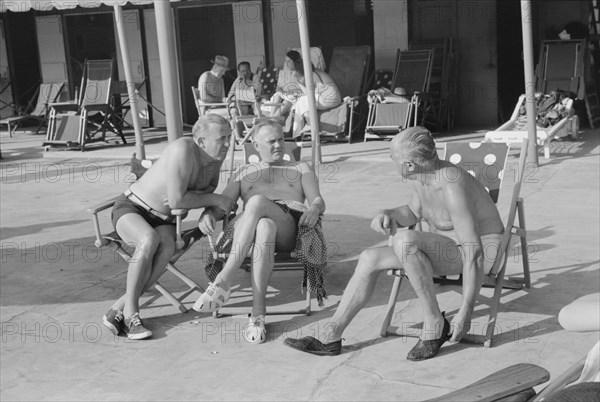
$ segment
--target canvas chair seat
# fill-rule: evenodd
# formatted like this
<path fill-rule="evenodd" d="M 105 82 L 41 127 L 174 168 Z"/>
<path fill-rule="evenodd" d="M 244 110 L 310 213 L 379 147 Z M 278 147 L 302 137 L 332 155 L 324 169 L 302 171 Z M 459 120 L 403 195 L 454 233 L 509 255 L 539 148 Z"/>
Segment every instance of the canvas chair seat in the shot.
<path fill-rule="evenodd" d="M 494 294 L 489 303 L 490 312 L 485 336 L 481 340 L 474 338 L 474 342 L 480 343 L 489 348 L 492 344 L 498 310 L 503 288 L 516 289 L 529 288 L 531 284 L 530 279 L 523 200 L 519 197 L 527 149 L 526 140 L 521 145 L 520 156 L 515 170 L 517 174 L 509 204 L 508 216 L 505 222 L 505 229 L 494 260 L 489 273 L 483 275 L 483 284 L 494 287 Z M 506 169 L 506 160 L 509 150 L 508 145 L 497 143 L 477 143 L 451 142 L 446 144 L 445 153 L 445 159 L 461 167 L 481 182 L 488 192 L 495 204 L 498 200 L 499 195 Z M 404 269 L 390 269 L 387 274 L 395 277 L 394 282 L 386 310 L 381 330 L 381 336 L 393 335 L 410 336 L 419 336 L 419 331 L 403 327 L 402 332 L 398 333 L 398 327 L 390 327 L 402 280 L 405 275 Z M 508 260 L 507 256 L 513 235 L 519 236 L 521 245 L 520 249 L 523 267 L 523 278 L 512 278 L 504 277 Z M 441 278 L 437 283 L 462 285 L 462 279 L 456 280 Z M 518 213 L 519 224 L 514 223 Z"/>

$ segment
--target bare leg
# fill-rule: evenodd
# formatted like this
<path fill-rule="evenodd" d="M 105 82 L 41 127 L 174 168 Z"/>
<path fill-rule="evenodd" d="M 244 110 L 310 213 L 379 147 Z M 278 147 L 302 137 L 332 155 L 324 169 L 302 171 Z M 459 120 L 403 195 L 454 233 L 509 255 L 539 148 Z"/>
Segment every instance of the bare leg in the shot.
<path fill-rule="evenodd" d="M 141 289 L 140 296 L 147 290 L 162 276 L 166 269 L 166 266 L 175 253 L 175 246 L 174 242 L 175 236 L 175 227 L 172 225 L 162 225 L 164 226 L 159 226 L 154 229 L 160 237 L 159 244 L 154 255 L 150 277 Z M 124 294 L 113 304 L 113 308 L 124 310 L 126 299 L 126 294 Z"/>
<path fill-rule="evenodd" d="M 460 250 L 452 239 L 432 233 L 407 230 L 397 232 L 394 240 L 394 249 L 396 254 L 401 262 L 407 276 L 420 301 L 424 320 L 421 340 L 431 340 L 439 338 L 442 333 L 444 321 L 438 304 L 432 278 L 434 273 L 438 275 L 450 275 L 460 273 L 462 269 L 462 260 Z"/>
<path fill-rule="evenodd" d="M 149 278 L 152 270 L 152 263 L 156 252 L 160 242 L 160 236 L 142 217 L 136 214 L 128 214 L 123 216 L 117 221 L 116 228 L 118 233 L 125 242 L 135 247 L 135 251 L 131 259 L 128 267 L 125 300 L 123 311 L 125 317 L 129 317 L 139 311 L 139 298 L 143 289 Z"/>
<path fill-rule="evenodd" d="M 345 329 L 350 323 L 356 315 L 366 304 L 372 296 L 378 275 L 384 270 L 400 267 L 400 263 L 393 249 L 389 247 L 365 249 L 360 255 L 359 260 L 354 273 L 344 291 L 342 299 L 331 321 L 327 326 L 324 338 L 325 342 L 332 342 L 340 339 Z"/>
<path fill-rule="evenodd" d="M 232 251 L 229 256 L 222 270 L 215 279 L 215 283 L 227 290 L 231 283 L 233 276 L 241 265 L 251 246 L 254 241 L 256 231 L 259 220 L 263 218 L 269 218 L 277 224 L 276 244 L 286 245 L 291 250 L 295 246 L 296 229 L 295 222 L 291 215 L 283 211 L 280 207 L 264 196 L 257 195 L 250 198 L 246 204 L 244 212 L 238 223 L 234 234 Z M 284 249 L 281 251 L 288 251 Z"/>
<path fill-rule="evenodd" d="M 266 314 L 266 308 L 265 301 L 267 289 L 274 265 L 274 257 L 277 229 L 277 224 L 271 219 L 267 218 L 263 218 L 258 221 L 256 229 L 255 245 L 253 259 L 252 281 L 253 293 L 253 301 L 252 316 L 257 317 L 257 316 Z"/>

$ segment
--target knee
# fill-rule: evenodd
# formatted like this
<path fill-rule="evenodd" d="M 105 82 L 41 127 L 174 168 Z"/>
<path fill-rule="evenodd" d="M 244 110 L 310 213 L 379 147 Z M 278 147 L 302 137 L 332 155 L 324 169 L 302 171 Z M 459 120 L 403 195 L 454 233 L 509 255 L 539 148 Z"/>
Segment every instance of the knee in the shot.
<path fill-rule="evenodd" d="M 264 208 L 267 204 L 272 202 L 266 197 L 262 195 L 254 195 L 246 202 L 244 210 L 244 214 L 253 215 L 260 214 Z"/>
<path fill-rule="evenodd" d="M 380 260 L 379 250 L 374 248 L 372 249 L 367 249 L 362 251 L 359 257 L 359 262 L 356 269 L 355 273 L 364 274 L 370 274 L 378 271 L 379 264 Z"/>
<path fill-rule="evenodd" d="M 418 245 L 419 237 L 418 233 L 413 230 L 402 230 L 397 232 L 394 236 L 393 243 L 394 250 L 397 256 L 403 261 L 404 261 L 406 257 L 416 254 L 418 250 Z"/>
<path fill-rule="evenodd" d="M 142 256 L 151 256 L 155 254 L 160 243 L 160 237 L 155 231 L 151 231 L 141 238 L 137 244 L 136 248 Z"/>

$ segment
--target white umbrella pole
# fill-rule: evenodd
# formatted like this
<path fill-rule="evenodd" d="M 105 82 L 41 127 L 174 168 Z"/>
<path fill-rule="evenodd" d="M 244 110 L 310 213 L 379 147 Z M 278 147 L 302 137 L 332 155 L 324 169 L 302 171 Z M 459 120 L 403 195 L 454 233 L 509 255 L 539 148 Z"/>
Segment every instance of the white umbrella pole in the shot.
<path fill-rule="evenodd" d="M 159 53 L 165 108 L 165 112 L 168 137 L 170 143 L 183 135 L 182 111 L 178 88 L 178 78 L 174 40 L 173 28 L 170 2 L 165 0 L 154 0 L 154 4 L 156 15 L 156 19 Z"/>
<path fill-rule="evenodd" d="M 311 166 L 314 168 L 315 163 L 322 163 L 320 144 L 319 125 L 318 116 L 314 92 L 313 74 L 310 51 L 310 44 L 308 31 L 307 14 L 306 4 L 304 0 L 296 0 L 298 16 L 298 22 L 300 35 L 303 63 L 305 74 L 305 83 L 307 90 L 307 94 L 309 106 L 309 112 L 311 128 L 312 151 Z"/>
<path fill-rule="evenodd" d="M 120 50 L 123 63 L 127 87 L 129 101 L 135 134 L 136 144 L 136 154 L 138 159 L 145 159 L 145 154 L 144 141 L 137 108 L 137 102 L 138 98 L 136 94 L 135 82 L 133 80 L 133 75 L 132 73 L 128 47 L 124 25 L 124 20 L 122 8 L 119 4 L 115 4 L 114 9 Z"/>
<path fill-rule="evenodd" d="M 535 80 L 533 56 L 532 23 L 532 6 L 530 0 L 521 0 L 522 35 L 523 39 L 524 72 L 525 78 L 526 109 L 528 133 L 528 140 L 527 161 L 538 165 L 536 122 L 535 85 Z"/>

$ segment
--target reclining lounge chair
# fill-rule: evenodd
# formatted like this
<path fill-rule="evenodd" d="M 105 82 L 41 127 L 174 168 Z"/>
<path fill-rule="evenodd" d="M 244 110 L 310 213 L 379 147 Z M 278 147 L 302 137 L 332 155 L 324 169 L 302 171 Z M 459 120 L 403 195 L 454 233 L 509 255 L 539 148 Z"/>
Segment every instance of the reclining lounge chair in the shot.
<path fill-rule="evenodd" d="M 85 64 L 85 69 L 82 79 L 80 95 L 76 101 L 50 104 L 50 116 L 46 140 L 43 144 L 46 150 L 55 147 L 66 147 L 70 149 L 79 149 L 84 152 L 86 144 L 99 141 L 105 141 L 106 131 L 108 130 L 118 135 L 125 145 L 126 141 L 111 104 L 112 89 L 113 60 L 88 60 Z"/>

